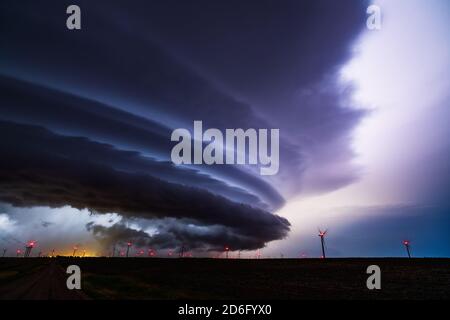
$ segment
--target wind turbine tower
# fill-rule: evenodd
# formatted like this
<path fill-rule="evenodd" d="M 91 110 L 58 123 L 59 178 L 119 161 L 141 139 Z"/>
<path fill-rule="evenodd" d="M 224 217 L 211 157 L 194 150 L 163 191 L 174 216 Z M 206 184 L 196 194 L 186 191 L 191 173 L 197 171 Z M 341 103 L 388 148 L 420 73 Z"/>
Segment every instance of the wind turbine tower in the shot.
<path fill-rule="evenodd" d="M 185 247 L 183 243 L 180 249 L 180 256 L 178 257 L 183 258 L 184 256 Z"/>
<path fill-rule="evenodd" d="M 411 258 L 410 246 L 410 242 L 409 240 L 405 240 L 404 239 L 403 244 L 405 247 L 407 252 L 408 258 Z"/>
<path fill-rule="evenodd" d="M 31 253 L 32 250 L 36 244 L 36 241 L 29 241 L 26 245 L 25 250 L 26 248 L 25 252 L 24 257 L 29 257 Z"/>
<path fill-rule="evenodd" d="M 319 229 L 319 234 L 318 236 L 320 237 L 321 241 L 322 254 L 322 258 L 326 259 L 325 249 L 325 245 L 324 240 L 326 239 L 324 239 L 327 232 L 327 230 L 323 231 Z"/>
<path fill-rule="evenodd" d="M 128 258 L 129 256 L 129 252 L 130 248 L 132 245 L 132 243 L 130 242 L 128 242 L 127 245 L 126 257 Z"/>

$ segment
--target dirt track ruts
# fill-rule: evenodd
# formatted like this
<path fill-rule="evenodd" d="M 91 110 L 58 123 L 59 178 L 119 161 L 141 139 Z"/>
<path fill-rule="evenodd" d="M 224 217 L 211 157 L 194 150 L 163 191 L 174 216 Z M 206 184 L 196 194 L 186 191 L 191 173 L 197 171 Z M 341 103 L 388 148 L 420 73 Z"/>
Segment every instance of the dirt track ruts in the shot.
<path fill-rule="evenodd" d="M 40 270 L 32 274 L 21 277 L 14 281 L 4 286 L 0 287 L 0 299 L 3 300 L 84 300 L 89 298 L 80 290 L 69 290 L 66 285 L 66 281 L 68 276 L 62 268 L 55 262 L 50 262 Z"/>

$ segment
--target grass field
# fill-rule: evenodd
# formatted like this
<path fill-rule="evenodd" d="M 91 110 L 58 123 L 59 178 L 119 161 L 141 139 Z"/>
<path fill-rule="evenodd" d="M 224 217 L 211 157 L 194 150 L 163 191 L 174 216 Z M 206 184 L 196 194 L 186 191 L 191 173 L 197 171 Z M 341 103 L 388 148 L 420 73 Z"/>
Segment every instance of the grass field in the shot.
<path fill-rule="evenodd" d="M 7 300 L 13 296 L 35 299 L 41 299 L 42 295 L 26 296 L 29 289 L 23 288 L 23 293 L 14 293 L 29 283 L 34 283 L 34 289 L 39 292 L 62 292 L 66 275 L 60 281 L 53 284 L 58 290 L 46 287 L 39 274 L 51 265 L 63 274 L 68 265 L 78 265 L 82 273 L 82 290 L 86 297 L 93 299 L 450 299 L 450 259 L 266 259 L 257 260 L 221 259 L 199 259 L 195 258 L 175 259 L 141 258 L 1 258 L 0 262 L 0 297 Z M 373 264 L 380 266 L 382 274 L 381 278 L 382 290 L 368 290 L 366 286 L 366 268 Z M 59 293 L 50 296 L 57 299 Z"/>

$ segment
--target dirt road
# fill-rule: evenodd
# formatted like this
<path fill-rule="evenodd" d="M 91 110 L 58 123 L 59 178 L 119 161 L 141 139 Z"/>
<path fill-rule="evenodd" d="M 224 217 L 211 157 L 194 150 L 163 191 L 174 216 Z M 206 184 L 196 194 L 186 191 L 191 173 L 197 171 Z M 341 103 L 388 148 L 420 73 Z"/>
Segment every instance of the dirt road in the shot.
<path fill-rule="evenodd" d="M 66 286 L 66 280 L 68 276 L 62 268 L 55 262 L 50 262 L 45 265 L 37 272 L 23 276 L 5 285 L 0 286 L 0 299 L 3 300 L 83 300 L 89 298 L 80 290 L 69 290 Z"/>

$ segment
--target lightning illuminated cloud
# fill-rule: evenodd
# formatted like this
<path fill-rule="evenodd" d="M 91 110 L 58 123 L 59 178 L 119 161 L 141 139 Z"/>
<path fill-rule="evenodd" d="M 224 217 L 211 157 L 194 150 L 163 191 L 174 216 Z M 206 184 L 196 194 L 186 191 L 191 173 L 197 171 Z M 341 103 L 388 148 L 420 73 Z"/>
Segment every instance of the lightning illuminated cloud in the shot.
<path fill-rule="evenodd" d="M 87 208 L 98 214 L 116 213 L 126 220 L 141 219 L 138 230 L 127 228 L 125 221 L 107 226 L 90 223 L 87 227 L 96 237 L 109 245 L 120 238 L 141 237 L 143 243 L 169 247 L 187 243 L 194 248 L 217 249 L 227 243 L 235 249 L 257 249 L 271 241 L 285 238 L 291 226 L 286 219 L 274 214 L 286 201 L 300 194 L 316 194 L 336 190 L 358 180 L 361 171 L 352 163 L 351 133 L 367 113 L 350 102 L 352 87 L 342 88 L 335 70 L 351 57 L 350 47 L 364 27 L 366 1 L 348 0 L 336 3 L 325 1 L 259 1 L 257 11 L 251 2 L 234 1 L 220 2 L 213 6 L 207 0 L 191 3 L 176 1 L 136 1 L 124 10 L 122 4 L 111 1 L 78 1 L 86 18 L 79 32 L 69 32 L 63 24 L 65 4 L 46 1 L 40 3 L 28 2 L 25 10 L 22 3 L 1 2 L 0 21 L 9 27 L 1 30 L 0 74 L 0 123 L 2 151 L 0 200 L 18 207 Z M 280 149 L 280 173 L 274 177 L 263 177 L 250 167 L 228 166 L 173 166 L 170 161 L 170 131 L 178 127 L 191 128 L 193 120 L 202 120 L 205 126 L 217 128 L 279 128 L 281 134 Z M 154 234 L 146 233 L 143 226 L 148 223 L 159 231 Z"/>

